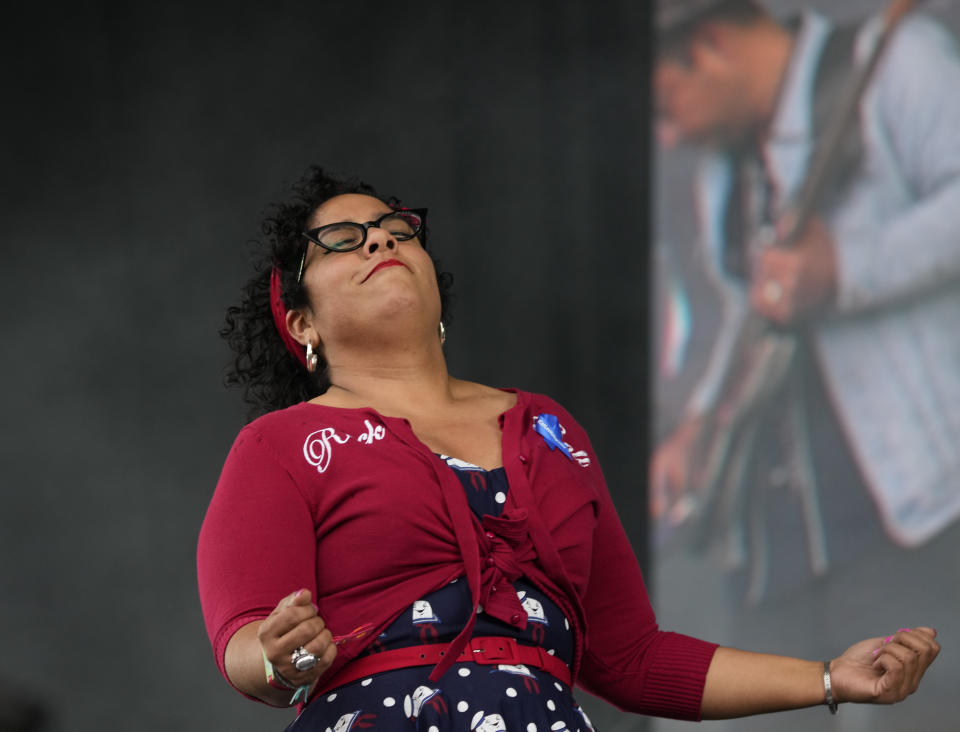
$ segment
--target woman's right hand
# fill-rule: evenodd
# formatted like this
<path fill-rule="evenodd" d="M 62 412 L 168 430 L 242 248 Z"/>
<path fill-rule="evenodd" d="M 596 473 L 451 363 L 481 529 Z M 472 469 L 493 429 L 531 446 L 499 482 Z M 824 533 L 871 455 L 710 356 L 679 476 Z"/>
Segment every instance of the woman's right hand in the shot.
<path fill-rule="evenodd" d="M 257 631 L 257 636 L 264 654 L 284 680 L 297 686 L 313 685 L 332 664 L 337 654 L 337 647 L 328 628 L 318 614 L 309 590 L 302 589 L 283 598 L 267 618 L 261 622 Z M 317 657 L 317 664 L 311 668 L 303 671 L 296 669 L 292 660 L 293 654 L 300 646 Z"/>

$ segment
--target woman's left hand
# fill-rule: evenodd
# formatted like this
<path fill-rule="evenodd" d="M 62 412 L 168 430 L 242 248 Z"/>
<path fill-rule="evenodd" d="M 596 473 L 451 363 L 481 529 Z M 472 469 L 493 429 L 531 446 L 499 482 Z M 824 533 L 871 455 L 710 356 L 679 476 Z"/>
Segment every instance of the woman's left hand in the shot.
<path fill-rule="evenodd" d="M 902 629 L 888 638 L 872 638 L 853 645 L 829 664 L 834 697 L 837 702 L 851 702 L 889 704 L 901 701 L 916 690 L 925 671 L 938 655 L 941 646 L 935 641 L 936 631 L 926 626 L 912 629 Z"/>

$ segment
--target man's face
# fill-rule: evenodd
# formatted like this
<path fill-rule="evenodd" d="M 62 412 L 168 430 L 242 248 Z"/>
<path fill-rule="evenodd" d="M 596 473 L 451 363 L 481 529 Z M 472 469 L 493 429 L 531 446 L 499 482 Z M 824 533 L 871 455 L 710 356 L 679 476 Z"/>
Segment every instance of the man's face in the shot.
<path fill-rule="evenodd" d="M 654 75 L 654 86 L 658 116 L 657 128 L 661 143 L 668 146 L 686 142 L 711 146 L 724 146 L 738 142 L 748 133 L 752 125 L 747 82 L 749 70 L 742 68 L 737 56 L 707 32 L 698 32 L 681 48 L 666 49 L 658 58 Z"/>

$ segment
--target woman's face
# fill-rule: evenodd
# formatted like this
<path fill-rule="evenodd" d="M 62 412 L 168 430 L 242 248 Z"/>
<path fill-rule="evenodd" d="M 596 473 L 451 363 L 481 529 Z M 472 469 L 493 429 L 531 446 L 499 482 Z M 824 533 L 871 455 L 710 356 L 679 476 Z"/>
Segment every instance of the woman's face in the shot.
<path fill-rule="evenodd" d="M 308 320 L 324 344 L 360 338 L 378 329 L 395 333 L 399 324 L 420 323 L 435 329 L 440 319 L 440 296 L 433 263 L 417 237 L 402 242 L 383 228 L 369 227 L 362 247 L 350 252 L 331 252 L 312 243 L 308 245 L 304 266 L 303 281 L 309 304 Z M 366 223 L 375 221 L 393 209 L 377 198 L 360 194 L 343 194 L 325 202 L 308 218 L 307 229 L 342 222 Z"/>

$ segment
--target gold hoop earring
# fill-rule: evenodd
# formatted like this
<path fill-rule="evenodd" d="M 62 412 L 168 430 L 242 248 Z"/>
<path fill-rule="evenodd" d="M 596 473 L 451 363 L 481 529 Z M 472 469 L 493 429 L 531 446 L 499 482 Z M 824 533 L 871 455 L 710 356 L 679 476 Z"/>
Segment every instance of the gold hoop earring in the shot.
<path fill-rule="evenodd" d="M 306 346 L 306 365 L 308 372 L 312 373 L 316 372 L 318 364 L 318 355 L 314 350 L 312 344 L 308 342 Z"/>
<path fill-rule="evenodd" d="M 439 324 L 439 337 L 442 346 L 445 342 L 446 338 L 446 333 L 444 323 L 441 321 Z"/>

